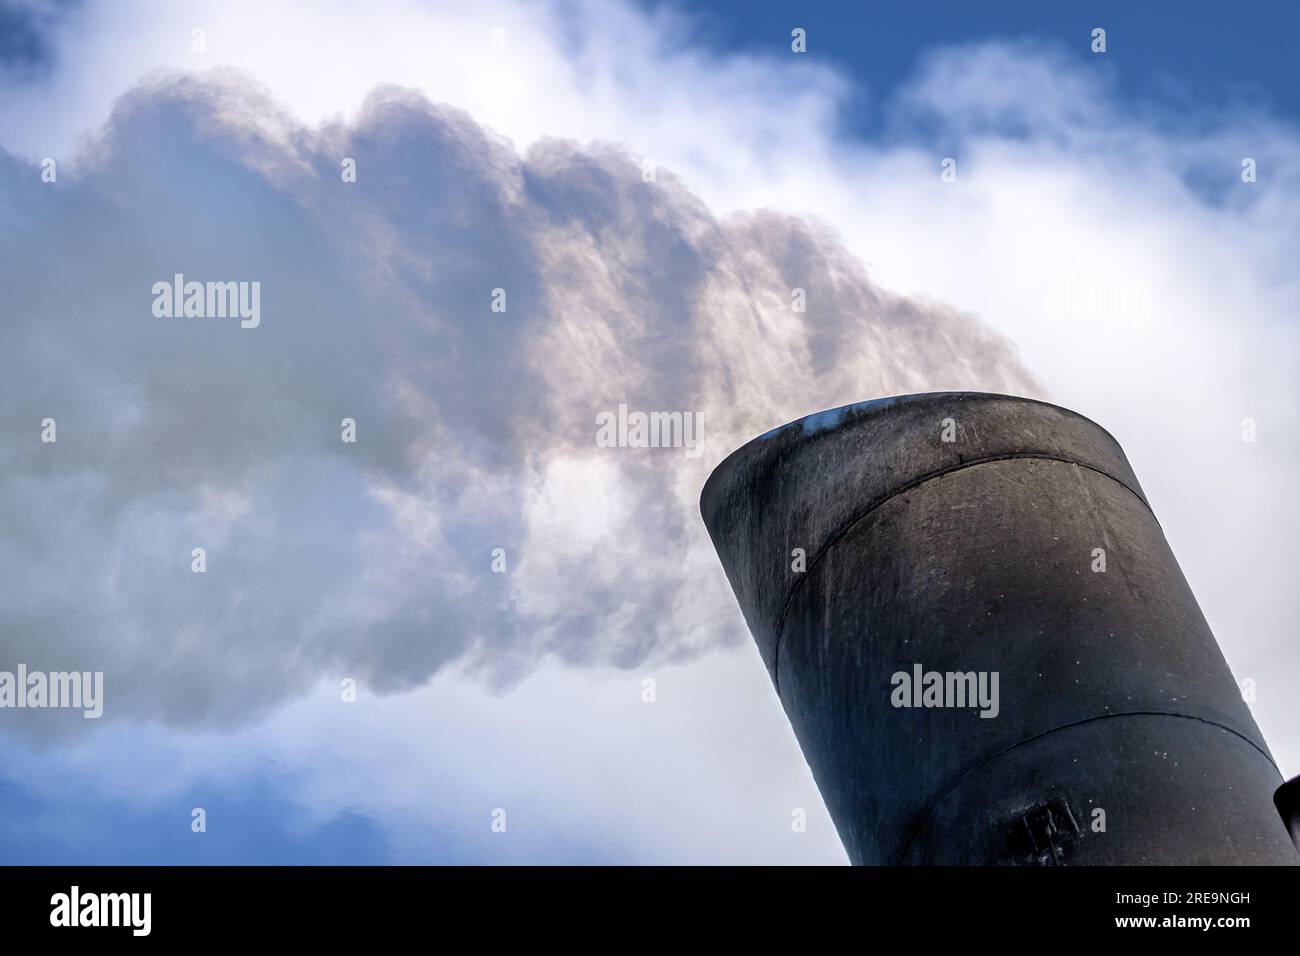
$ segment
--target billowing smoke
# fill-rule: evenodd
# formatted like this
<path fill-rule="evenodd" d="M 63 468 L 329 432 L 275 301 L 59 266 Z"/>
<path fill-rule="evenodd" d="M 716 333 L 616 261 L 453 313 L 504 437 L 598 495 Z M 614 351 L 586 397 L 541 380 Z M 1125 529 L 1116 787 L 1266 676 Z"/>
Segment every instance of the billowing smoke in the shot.
<path fill-rule="evenodd" d="M 192 725 L 240 723 L 326 679 L 387 693 L 421 684 L 441 668 L 457 665 L 505 687 L 545 660 L 622 668 L 690 656 L 746 636 L 696 511 L 699 490 L 716 461 L 757 433 L 822 407 L 937 387 L 1040 394 L 1009 345 L 968 315 L 880 290 L 834 235 L 810 220 L 766 211 L 716 218 L 679 179 L 609 145 L 546 140 L 523 155 L 466 115 L 399 88 L 376 89 L 355 123 L 302 128 L 240 74 L 160 75 L 131 92 L 73 165 L 0 155 L 0 282 L 4 291 L 0 330 L 0 669 L 104 671 L 105 715 Z M 237 317 L 161 316 L 155 284 L 171 285 L 241 282 L 258 294 L 256 326 Z M 31 726 L 84 730 L 95 722 L 28 712 Z M 664 426 L 654 448 L 636 413 Z"/>

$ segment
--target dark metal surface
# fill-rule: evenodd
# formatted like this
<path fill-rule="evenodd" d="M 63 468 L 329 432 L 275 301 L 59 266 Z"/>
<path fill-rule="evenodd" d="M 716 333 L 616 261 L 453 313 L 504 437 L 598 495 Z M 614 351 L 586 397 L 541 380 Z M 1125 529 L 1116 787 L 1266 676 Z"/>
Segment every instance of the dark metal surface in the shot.
<path fill-rule="evenodd" d="M 702 514 L 751 630 L 852 862 L 869 864 L 1296 863 L 1298 855 L 1270 798 L 1281 778 L 1124 454 L 1109 433 L 1075 413 L 1036 401 L 975 393 L 934 393 L 848 406 L 791 423 L 749 443 L 718 466 L 702 492 Z M 998 714 L 984 718 L 972 707 L 897 707 L 891 702 L 892 676 L 918 666 L 926 671 L 998 674 Z"/>
<path fill-rule="evenodd" d="M 1300 776 L 1296 776 L 1279 787 L 1274 794 L 1274 802 L 1277 809 L 1287 827 L 1293 842 L 1300 849 Z"/>

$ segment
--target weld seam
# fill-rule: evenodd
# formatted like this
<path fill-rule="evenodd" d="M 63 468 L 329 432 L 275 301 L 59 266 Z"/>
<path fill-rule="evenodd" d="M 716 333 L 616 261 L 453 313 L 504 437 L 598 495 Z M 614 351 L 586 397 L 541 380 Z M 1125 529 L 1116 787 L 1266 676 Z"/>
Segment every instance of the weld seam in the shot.
<path fill-rule="evenodd" d="M 822 546 L 795 583 L 785 601 L 778 621 L 773 644 L 772 669 L 774 687 L 780 696 L 779 671 L 779 651 L 788 612 L 800 587 L 827 552 L 855 527 L 888 501 L 929 481 L 971 467 L 996 462 L 1022 459 L 1053 461 L 1076 465 L 1111 479 L 1132 493 L 1155 518 L 1154 513 L 1142 495 L 1122 480 L 1089 464 L 1074 459 L 1038 453 L 1012 453 L 967 460 L 925 473 L 886 494 L 868 505 L 865 511 L 849 520 Z"/>
<path fill-rule="evenodd" d="M 927 801 L 916 822 L 910 829 L 907 838 L 893 865 L 900 865 L 923 826 L 933 814 L 934 807 L 956 789 L 967 777 L 1013 750 L 1055 733 L 1100 720 L 1115 718 L 1146 716 L 1169 717 L 1193 720 L 1215 727 L 1235 735 L 1249 744 L 1260 753 L 1281 777 L 1280 771 L 1270 754 L 1253 740 L 1235 729 L 1200 716 L 1175 712 L 1142 710 L 1109 714 L 1102 714 L 1071 721 L 1049 730 L 1034 734 L 991 755 L 963 772 L 939 794 Z"/>

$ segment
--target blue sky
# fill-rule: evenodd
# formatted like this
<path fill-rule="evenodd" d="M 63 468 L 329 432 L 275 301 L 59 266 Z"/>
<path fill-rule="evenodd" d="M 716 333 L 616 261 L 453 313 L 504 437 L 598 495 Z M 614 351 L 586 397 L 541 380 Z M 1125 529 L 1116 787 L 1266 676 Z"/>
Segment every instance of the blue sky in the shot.
<path fill-rule="evenodd" d="M 48 865 L 232 865 L 248 863 L 294 865 L 381 864 L 394 860 L 385 833 L 372 819 L 345 811 L 322 825 L 303 825 L 300 806 L 285 800 L 282 780 L 253 778 L 220 787 L 215 797 L 198 789 L 182 795 L 174 807 L 142 808 L 96 797 L 72 784 L 62 798 L 52 800 L 25 792 L 17 781 L 7 781 L 0 793 L 0 838 L 7 864 Z M 196 806 L 203 806 L 212 821 L 213 840 L 193 833 L 185 817 Z M 456 860 L 454 848 L 442 847 L 437 855 Z"/>
<path fill-rule="evenodd" d="M 677 9 L 617 3 L 353 4 L 0 4 L 0 215 L 6 216 L 0 368 L 11 391 L 1 421 L 0 670 L 17 660 L 106 669 L 110 696 L 102 722 L 0 712 L 0 862 L 175 863 L 842 863 L 844 855 L 698 520 L 697 493 L 712 465 L 748 438 L 813 411 L 911 390 L 969 386 L 1048 397 L 1098 420 L 1123 443 L 1235 673 L 1258 682 L 1255 714 L 1283 769 L 1300 770 L 1294 638 L 1299 408 L 1294 250 L 1300 228 L 1295 5 L 1171 4 L 741 4 Z M 147 323 L 149 284 L 175 271 L 262 279 L 268 315 L 257 332 Z M 702 412 L 707 442 L 699 459 L 605 455 L 589 441 L 591 415 L 621 402 Z M 59 408 L 61 466 L 30 450 L 28 423 Z M 364 440 L 353 454 L 332 441 L 341 416 L 356 413 Z M 509 286 L 513 312 L 493 319 L 479 301 L 496 285 Z M 213 570 L 200 584 L 188 571 L 193 543 L 208 542 Z M 785 306 L 800 282 L 817 306 L 797 320 Z M 356 189 L 340 188 L 338 157 L 358 156 Z M 498 545 L 511 553 L 510 574 L 492 574 L 485 556 Z M 1121 294 L 1125 307 L 1107 313 L 1079 291 Z M 1107 28 L 1108 53 L 1088 52 L 1092 27 Z M 794 26 L 809 30 L 807 55 L 788 50 Z M 208 809 L 208 833 L 190 833 L 191 808 Z M 358 703 L 340 701 L 341 678 L 359 679 Z M 1258 443 L 1238 439 L 1244 417 L 1259 421 Z M 961 173 L 952 189 L 937 174 L 949 156 Z M 507 834 L 489 829 L 494 809 L 510 811 Z M 1242 183 L 1243 157 L 1259 161 L 1258 182 Z M 57 184 L 39 179 L 45 157 L 58 159 Z M 791 831 L 792 810 L 807 809 L 808 831 Z"/>
<path fill-rule="evenodd" d="M 1244 4 L 1225 0 L 1185 3 L 1174 0 L 1035 3 L 1012 0 L 973 3 L 960 0 L 938 0 L 923 7 L 903 2 L 836 3 L 819 0 L 798 3 L 757 0 L 753 2 L 691 4 L 698 21 L 688 35 L 693 43 L 721 51 L 767 52 L 785 42 L 793 25 L 808 29 L 810 53 L 842 70 L 859 84 L 861 94 L 843 116 L 847 134 L 869 136 L 880 127 L 880 95 L 904 82 L 926 52 L 938 46 L 1018 39 L 1057 44 L 1076 62 L 1108 70 L 1125 97 L 1153 99 L 1196 109 L 1211 105 L 1270 109 L 1295 115 L 1300 107 L 1300 91 L 1292 54 L 1293 39 L 1300 28 L 1300 8 L 1281 0 Z M 1091 53 L 1091 32 L 1096 26 L 1107 29 L 1107 51 L 1104 61 Z M 647 10 L 660 5 L 643 3 Z"/>

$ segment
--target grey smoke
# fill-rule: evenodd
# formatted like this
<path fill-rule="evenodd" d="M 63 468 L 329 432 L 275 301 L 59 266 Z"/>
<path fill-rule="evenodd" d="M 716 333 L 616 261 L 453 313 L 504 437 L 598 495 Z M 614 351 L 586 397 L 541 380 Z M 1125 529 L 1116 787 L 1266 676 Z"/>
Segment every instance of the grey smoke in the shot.
<path fill-rule="evenodd" d="M 546 660 L 622 668 L 691 657 L 745 635 L 697 515 L 698 490 L 716 461 L 758 432 L 818 409 L 889 394 L 950 387 L 1041 395 L 1009 344 L 965 313 L 880 290 L 832 232 L 804 218 L 762 210 L 717 218 L 668 169 L 643 182 L 641 162 L 614 145 L 543 141 L 523 154 L 463 113 L 399 88 L 377 88 L 354 123 L 301 127 L 239 73 L 158 74 L 122 98 L 107 126 L 52 184 L 41 183 L 38 160 L 0 153 L 0 382 L 0 667 L 105 671 L 105 715 L 201 726 L 246 722 L 322 681 L 354 677 L 376 693 L 398 692 L 455 665 L 505 687 Z M 193 280 L 261 282 L 261 324 L 152 316 L 150 287 L 178 272 Z M 699 413 L 704 451 L 596 447 L 596 415 L 618 407 Z M 58 443 L 40 443 L 40 422 L 57 419 Z M 207 549 L 207 574 L 190 572 L 193 547 Z M 342 418 L 357 420 L 358 443 L 340 442 Z M 357 159 L 357 183 L 341 181 L 342 158 Z M 492 573 L 492 549 L 505 548 L 509 572 Z M 490 310 L 494 288 L 507 291 L 507 312 Z M 806 289 L 807 312 L 792 310 L 792 289 Z"/>

